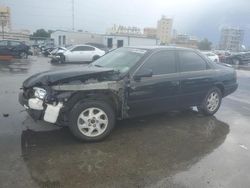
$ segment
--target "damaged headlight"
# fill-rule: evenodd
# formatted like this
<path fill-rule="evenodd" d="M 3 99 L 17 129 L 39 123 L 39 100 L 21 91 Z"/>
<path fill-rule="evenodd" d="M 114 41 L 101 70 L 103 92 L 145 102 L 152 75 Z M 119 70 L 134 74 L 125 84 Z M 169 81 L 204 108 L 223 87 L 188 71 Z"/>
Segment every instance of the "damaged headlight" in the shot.
<path fill-rule="evenodd" d="M 47 93 L 45 89 L 36 87 L 32 88 L 34 89 L 34 96 L 40 99 L 44 99 Z"/>

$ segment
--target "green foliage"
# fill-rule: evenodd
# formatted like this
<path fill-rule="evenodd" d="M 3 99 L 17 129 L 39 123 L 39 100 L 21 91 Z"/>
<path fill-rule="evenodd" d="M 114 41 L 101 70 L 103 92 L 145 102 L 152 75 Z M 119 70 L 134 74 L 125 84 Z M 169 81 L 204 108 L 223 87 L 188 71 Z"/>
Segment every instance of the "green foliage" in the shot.
<path fill-rule="evenodd" d="M 31 36 L 31 38 L 42 38 L 40 39 L 50 38 L 50 34 L 54 31 L 50 30 L 46 31 L 45 29 L 39 29 L 35 31 Z"/>
<path fill-rule="evenodd" d="M 198 47 L 200 50 L 204 50 L 205 51 L 206 50 L 207 51 L 211 50 L 212 43 L 210 41 L 209 42 L 207 38 L 206 38 L 202 40 L 198 43 Z"/>

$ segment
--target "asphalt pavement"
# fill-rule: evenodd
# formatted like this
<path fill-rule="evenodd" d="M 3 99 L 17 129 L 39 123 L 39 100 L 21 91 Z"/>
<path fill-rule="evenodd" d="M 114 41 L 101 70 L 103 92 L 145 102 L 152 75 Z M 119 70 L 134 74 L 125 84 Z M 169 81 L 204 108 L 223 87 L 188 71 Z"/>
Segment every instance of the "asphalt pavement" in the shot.
<path fill-rule="evenodd" d="M 183 188 L 218 187 L 232 188 L 239 187 L 249 187 L 250 183 L 250 68 L 246 66 L 237 68 L 239 87 L 237 91 L 223 100 L 220 110 L 213 117 L 203 117 L 194 110 L 167 113 L 128 120 L 120 121 L 110 136 L 102 142 L 94 143 L 83 143 L 78 141 L 72 136 L 67 128 L 60 128 L 47 123 L 32 120 L 19 103 L 17 99 L 22 82 L 28 77 L 35 73 L 43 71 L 84 65 L 51 65 L 46 57 L 30 57 L 26 60 L 24 59 L 11 62 L 0 62 L 0 176 L 0 187 L 18 187 L 22 188 L 45 187 L 51 188 L 64 187 L 98 187 L 102 188 L 107 187 L 179 187 Z"/>

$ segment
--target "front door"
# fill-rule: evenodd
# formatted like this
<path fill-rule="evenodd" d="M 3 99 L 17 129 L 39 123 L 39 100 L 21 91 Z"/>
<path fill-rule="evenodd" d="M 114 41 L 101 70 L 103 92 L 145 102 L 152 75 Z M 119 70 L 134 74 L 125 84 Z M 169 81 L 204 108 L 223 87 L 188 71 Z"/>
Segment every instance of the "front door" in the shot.
<path fill-rule="evenodd" d="M 163 51 L 157 52 L 150 57 L 140 68 L 135 74 L 135 75 L 144 70 L 142 69 L 150 69 L 153 73 L 152 77 L 144 77 L 137 81 L 132 79 L 130 85 L 128 97 L 129 115 L 131 117 L 148 114 L 154 114 L 152 113 L 162 112 L 167 110 L 176 108 L 176 101 L 179 90 L 179 73 L 177 73 L 177 67 L 175 61 L 175 52 L 172 50 L 169 51 L 165 50 Z"/>

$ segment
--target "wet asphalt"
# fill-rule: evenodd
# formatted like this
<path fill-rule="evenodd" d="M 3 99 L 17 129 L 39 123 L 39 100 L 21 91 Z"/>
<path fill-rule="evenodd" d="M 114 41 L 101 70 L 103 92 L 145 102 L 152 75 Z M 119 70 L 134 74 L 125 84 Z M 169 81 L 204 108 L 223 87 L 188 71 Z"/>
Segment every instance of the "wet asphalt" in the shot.
<path fill-rule="evenodd" d="M 17 98 L 21 84 L 27 77 L 37 72 L 74 66 L 85 66 L 83 65 L 51 65 L 46 57 L 29 57 L 29 59 L 0 63 L 0 187 L 33 187 L 53 188 L 62 187 L 98 187 L 102 188 L 107 187 L 176 187 L 181 188 L 190 187 L 194 188 L 207 187 L 250 187 L 250 67 L 238 67 L 237 72 L 238 76 L 239 88 L 235 93 L 223 99 L 222 105 L 219 111 L 213 117 L 205 117 L 200 115 L 194 110 L 167 113 L 128 120 L 118 122 L 116 128 L 106 140 L 96 143 L 81 143 L 72 136 L 67 128 L 59 128 L 47 123 L 32 120 L 19 104 Z"/>

